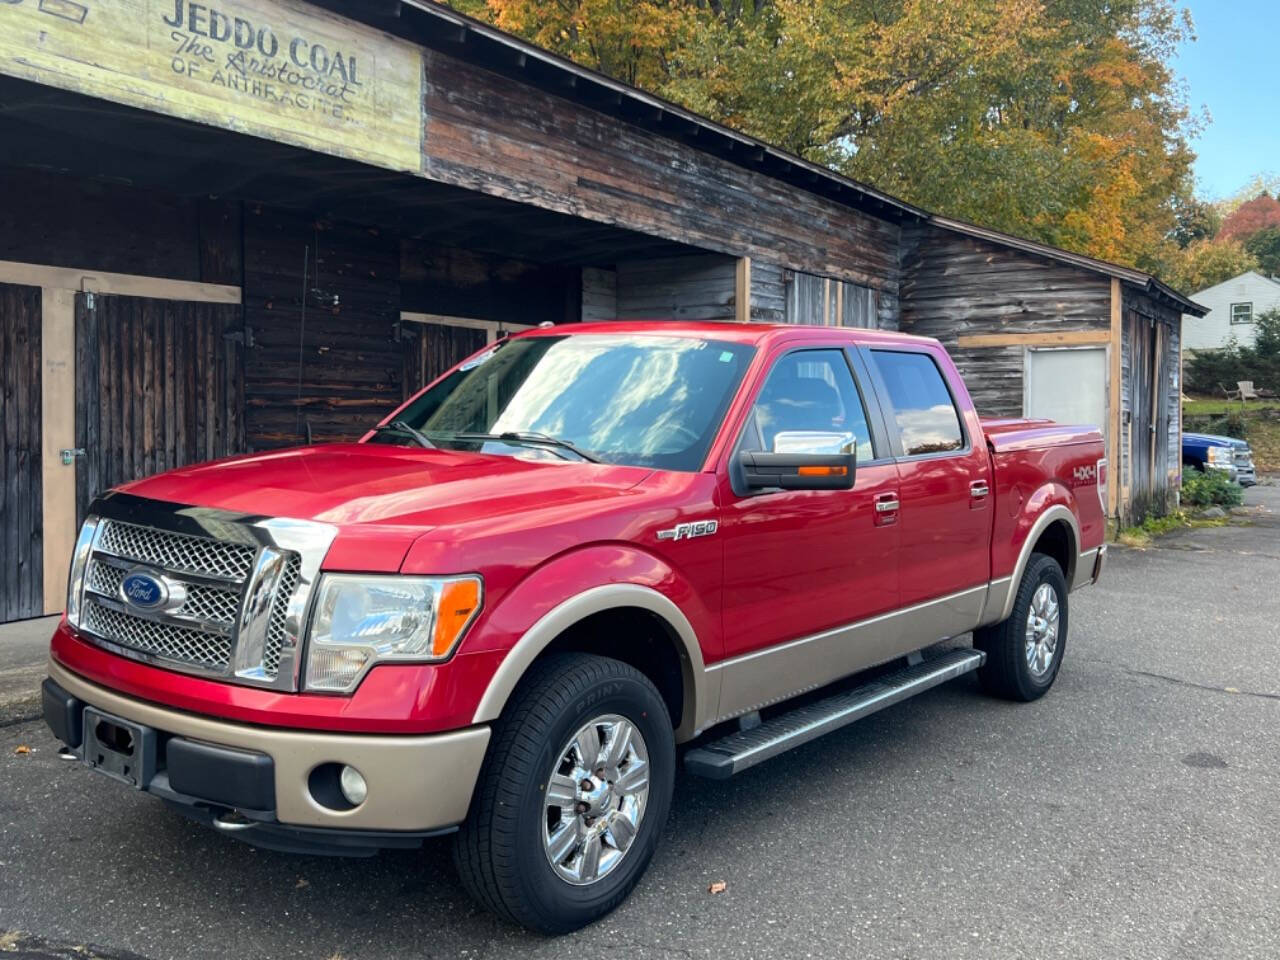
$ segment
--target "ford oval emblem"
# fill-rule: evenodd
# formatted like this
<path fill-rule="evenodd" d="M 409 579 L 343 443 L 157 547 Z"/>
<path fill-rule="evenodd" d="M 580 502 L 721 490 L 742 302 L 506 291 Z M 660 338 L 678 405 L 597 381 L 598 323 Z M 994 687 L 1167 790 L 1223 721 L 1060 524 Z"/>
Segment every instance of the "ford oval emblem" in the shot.
<path fill-rule="evenodd" d="M 132 570 L 126 574 L 121 583 L 120 592 L 123 599 L 132 606 L 147 610 L 153 610 L 163 606 L 169 600 L 167 587 L 162 577 L 145 570 Z"/>

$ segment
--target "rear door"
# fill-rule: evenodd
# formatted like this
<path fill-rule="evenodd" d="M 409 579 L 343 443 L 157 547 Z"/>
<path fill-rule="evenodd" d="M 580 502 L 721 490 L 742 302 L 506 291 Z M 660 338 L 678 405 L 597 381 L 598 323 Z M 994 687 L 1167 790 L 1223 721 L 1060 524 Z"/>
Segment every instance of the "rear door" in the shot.
<path fill-rule="evenodd" d="M 948 356 L 939 348 L 912 345 L 865 349 L 868 367 L 873 371 L 896 459 L 900 495 L 899 592 L 903 629 L 907 639 L 923 645 L 964 631 L 978 622 L 990 573 L 990 537 L 994 515 L 989 455 L 975 410 Z"/>

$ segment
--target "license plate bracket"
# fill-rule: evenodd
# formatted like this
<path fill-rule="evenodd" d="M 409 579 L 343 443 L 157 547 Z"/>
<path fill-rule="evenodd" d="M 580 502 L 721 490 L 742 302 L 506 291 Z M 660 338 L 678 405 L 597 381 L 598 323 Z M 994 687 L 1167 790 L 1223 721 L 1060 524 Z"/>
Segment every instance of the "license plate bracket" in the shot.
<path fill-rule="evenodd" d="M 140 790 L 146 789 L 155 773 L 158 737 L 154 729 L 87 706 L 84 710 L 83 721 L 84 736 L 83 755 L 85 763 L 95 770 Z"/>

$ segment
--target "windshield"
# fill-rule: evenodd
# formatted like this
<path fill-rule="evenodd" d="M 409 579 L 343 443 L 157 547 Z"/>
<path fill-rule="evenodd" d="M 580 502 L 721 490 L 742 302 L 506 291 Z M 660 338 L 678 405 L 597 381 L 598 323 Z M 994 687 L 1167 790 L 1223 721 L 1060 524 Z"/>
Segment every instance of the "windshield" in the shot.
<path fill-rule="evenodd" d="M 683 471 L 698 471 L 755 348 L 722 341 L 662 336 L 585 334 L 568 336 L 541 336 L 502 341 L 458 368 L 402 410 L 395 419 L 417 429 L 435 445 L 451 449 L 483 449 L 490 452 L 512 452 L 522 447 L 575 459 L 574 447 L 583 456 L 606 462 Z M 390 430 L 378 433 L 379 442 L 409 443 L 408 437 Z M 552 441 L 568 442 L 557 448 Z"/>

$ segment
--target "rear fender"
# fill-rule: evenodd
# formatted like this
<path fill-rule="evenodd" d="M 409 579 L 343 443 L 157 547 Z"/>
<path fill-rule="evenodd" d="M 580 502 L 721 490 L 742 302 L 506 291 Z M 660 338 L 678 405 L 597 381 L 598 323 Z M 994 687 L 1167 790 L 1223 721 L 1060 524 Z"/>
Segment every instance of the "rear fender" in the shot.
<path fill-rule="evenodd" d="M 1010 575 L 992 580 L 980 625 L 984 626 L 1003 621 L 1010 616 L 1018 588 L 1036 543 L 1051 524 L 1061 520 L 1069 527 L 1071 540 L 1068 550 L 1068 568 L 1063 573 L 1067 583 L 1072 585 L 1081 542 L 1079 523 L 1074 510 L 1074 497 L 1066 487 L 1056 483 L 1049 483 L 1040 488 L 1027 501 L 1014 529 L 1013 544 L 1018 547 L 1018 556 Z"/>

